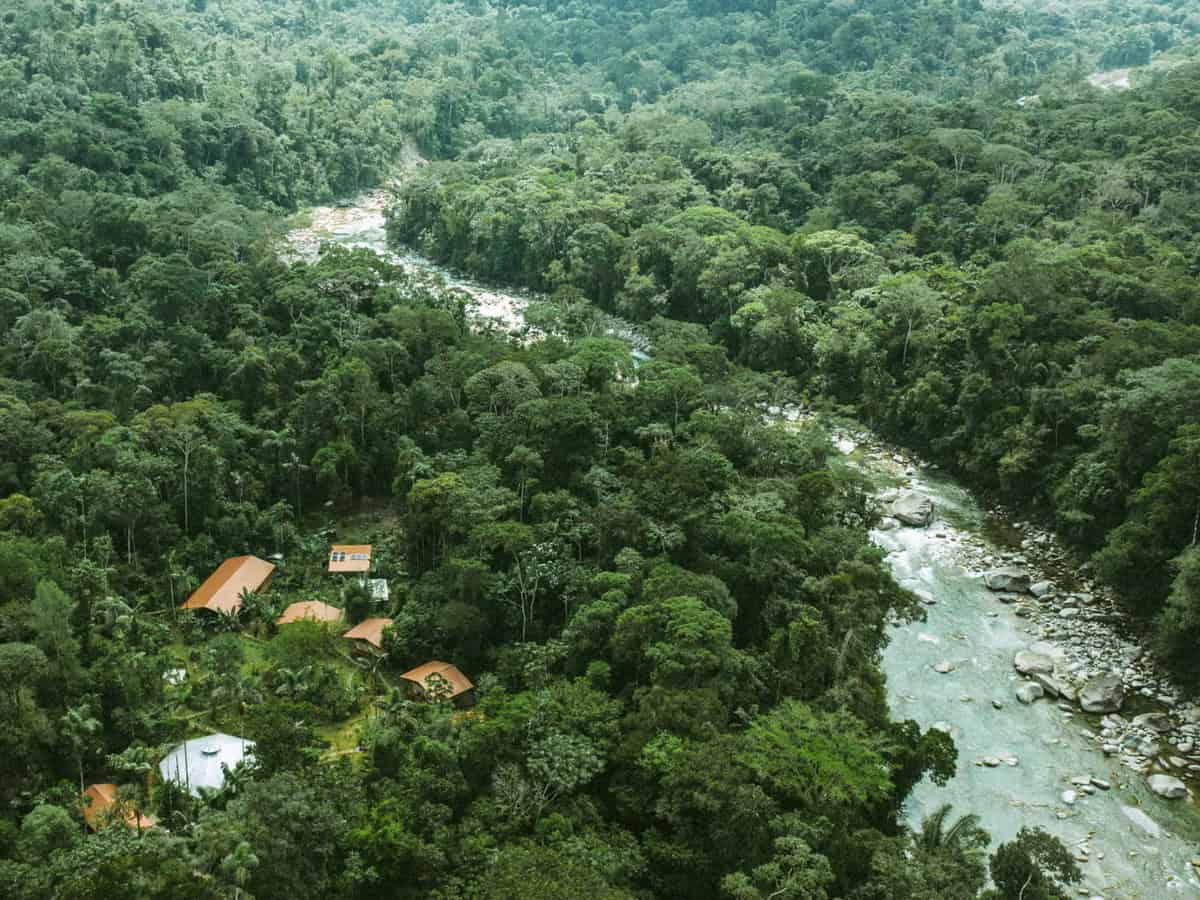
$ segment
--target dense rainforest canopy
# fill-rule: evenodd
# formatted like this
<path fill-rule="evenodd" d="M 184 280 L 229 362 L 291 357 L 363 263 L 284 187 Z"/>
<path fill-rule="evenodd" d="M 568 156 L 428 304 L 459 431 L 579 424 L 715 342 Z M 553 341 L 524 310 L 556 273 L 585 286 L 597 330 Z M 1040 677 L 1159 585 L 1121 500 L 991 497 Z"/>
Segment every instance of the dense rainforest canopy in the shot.
<path fill-rule="evenodd" d="M 1050 517 L 1151 631 L 1157 650 L 1182 678 L 1200 682 L 1200 391 L 1197 214 L 1200 132 L 1200 2 L 547 2 L 539 6 L 424 0 L 9 0 L 0 11 L 0 722 L 0 880 L 7 896 L 582 898 L 948 898 L 993 897 L 1062 897 L 1080 875 L 1060 844 L 1025 830 L 994 853 L 967 810 L 941 811 L 913 834 L 898 813 L 913 784 L 955 772 L 950 737 L 890 719 L 878 663 L 889 623 L 921 615 L 866 537 L 878 515 L 868 485 L 837 461 L 820 426 L 763 424 L 761 403 L 791 396 L 853 414 L 997 495 Z M 401 168 L 388 234 L 466 272 L 544 292 L 529 313 L 538 341 L 475 326 L 463 297 L 365 252 L 329 247 L 311 264 L 280 258 L 286 216 L 384 183 Z M 255 741 L 253 761 L 198 798 L 158 777 L 158 760 L 179 741 L 220 731 Z M 248 553 L 276 561 L 274 580 L 231 617 L 179 613 L 177 607 L 224 559 Z M 398 676 L 426 660 L 450 660 L 474 681 L 474 707 L 415 702 Z M 335 628 L 274 620 L 294 600 L 340 607 L 349 621 L 388 617 L 380 648 L 352 654 Z M 324 571 L 333 540 L 371 544 L 388 599 Z M 635 322 L 654 347 L 645 363 L 596 324 L 602 311 Z M 84 787 L 115 782 L 112 827 L 85 828 Z M 1094 87 L 1087 75 L 1150 62 L 1127 92 Z"/>

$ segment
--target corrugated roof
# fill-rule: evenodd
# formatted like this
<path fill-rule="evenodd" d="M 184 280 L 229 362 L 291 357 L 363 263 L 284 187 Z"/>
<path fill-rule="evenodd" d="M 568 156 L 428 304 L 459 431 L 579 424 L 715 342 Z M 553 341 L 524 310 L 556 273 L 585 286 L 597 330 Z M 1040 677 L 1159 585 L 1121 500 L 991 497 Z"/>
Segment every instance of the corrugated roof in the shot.
<path fill-rule="evenodd" d="M 96 783 L 88 786 L 84 792 L 86 800 L 83 815 L 88 826 L 95 829 L 101 825 L 108 810 L 116 803 L 118 787 L 112 783 Z M 128 810 L 122 818 L 124 824 L 132 828 L 151 828 L 156 824 L 153 817 L 137 814 L 132 810 Z"/>
<path fill-rule="evenodd" d="M 256 557 L 247 555 L 226 559 L 182 605 L 180 609 L 205 609 L 226 614 L 236 613 L 241 607 L 243 591 L 258 591 L 276 570 L 274 565 Z"/>
<path fill-rule="evenodd" d="M 331 545 L 328 571 L 335 573 L 357 573 L 369 571 L 371 563 L 372 545 Z"/>
<path fill-rule="evenodd" d="M 472 689 L 475 685 L 457 667 L 452 664 L 440 661 L 430 661 L 401 675 L 402 679 L 416 684 L 424 689 L 426 685 L 426 679 L 432 674 L 437 674 L 444 678 L 451 688 L 448 700 Z"/>
<path fill-rule="evenodd" d="M 343 636 L 348 639 L 365 641 L 382 650 L 382 637 L 384 629 L 392 624 L 393 619 L 384 617 L 367 618 L 352 629 L 345 632 Z"/>
<path fill-rule="evenodd" d="M 187 741 L 174 748 L 158 765 L 163 779 L 174 781 L 198 797 L 200 788 L 220 789 L 224 786 L 225 778 L 222 766 L 232 769 L 244 759 L 253 756 L 254 741 L 222 733 L 216 733 Z"/>
<path fill-rule="evenodd" d="M 306 619 L 330 623 L 340 622 L 343 617 L 343 610 L 320 601 L 304 601 L 290 604 L 276 621 L 276 625 L 283 625 Z"/>

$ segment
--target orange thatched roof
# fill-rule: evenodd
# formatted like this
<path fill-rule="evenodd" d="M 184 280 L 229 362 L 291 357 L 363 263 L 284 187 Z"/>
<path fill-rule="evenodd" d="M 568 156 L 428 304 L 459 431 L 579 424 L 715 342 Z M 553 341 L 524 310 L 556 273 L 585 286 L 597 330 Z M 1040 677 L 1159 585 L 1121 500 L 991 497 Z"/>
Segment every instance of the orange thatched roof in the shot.
<path fill-rule="evenodd" d="M 448 683 L 451 690 L 448 700 L 472 689 L 474 685 L 457 667 L 452 664 L 440 661 L 430 661 L 399 676 L 404 680 L 415 684 L 424 690 L 426 686 L 426 679 L 433 674 L 440 675 Z"/>
<path fill-rule="evenodd" d="M 354 627 L 344 633 L 343 637 L 348 639 L 364 641 L 382 650 L 382 636 L 385 628 L 391 625 L 394 620 L 384 617 L 367 618 Z"/>
<path fill-rule="evenodd" d="M 85 804 L 83 815 L 88 826 L 94 829 L 100 827 L 108 810 L 117 802 L 117 785 L 110 783 L 99 783 L 88 786 L 84 792 Z M 137 814 L 129 809 L 121 819 L 129 828 L 151 828 L 156 824 L 153 817 Z"/>
<path fill-rule="evenodd" d="M 180 609 L 203 609 L 228 614 L 236 613 L 241 608 L 243 591 L 258 591 L 268 580 L 275 569 L 274 565 L 253 556 L 241 556 L 225 560 L 193 594 L 181 605 Z"/>
<path fill-rule="evenodd" d="M 277 625 L 288 624 L 305 619 L 329 623 L 338 623 L 343 617 L 343 610 L 320 601 L 305 601 L 290 604 L 276 620 Z"/>
<path fill-rule="evenodd" d="M 371 563 L 372 545 L 332 545 L 328 567 L 328 571 L 335 573 L 359 573 L 369 571 Z"/>

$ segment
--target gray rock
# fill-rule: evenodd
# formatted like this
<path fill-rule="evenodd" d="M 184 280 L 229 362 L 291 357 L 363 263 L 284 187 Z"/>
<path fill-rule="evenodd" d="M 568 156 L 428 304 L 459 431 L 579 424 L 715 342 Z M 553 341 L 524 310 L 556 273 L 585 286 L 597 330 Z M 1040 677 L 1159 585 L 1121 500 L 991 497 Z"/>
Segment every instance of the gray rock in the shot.
<path fill-rule="evenodd" d="M 1092 679 L 1085 684 L 1079 695 L 1079 701 L 1083 711 L 1095 713 L 1109 713 L 1119 711 L 1124 701 L 1124 687 L 1119 676 L 1107 675 Z"/>
<path fill-rule="evenodd" d="M 1156 794 L 1167 799 L 1181 799 L 1187 797 L 1188 791 L 1184 782 L 1177 778 L 1163 774 L 1153 774 L 1147 780 L 1148 786 Z"/>
<path fill-rule="evenodd" d="M 1019 701 L 1024 704 L 1031 704 L 1043 696 L 1045 692 L 1041 685 L 1035 682 L 1027 682 L 1016 688 L 1016 696 Z"/>
<path fill-rule="evenodd" d="M 1044 673 L 1035 673 L 1030 677 L 1044 689 L 1045 693 L 1052 697 L 1062 697 L 1069 700 L 1074 698 L 1074 692 L 1067 684 L 1052 675 Z"/>
<path fill-rule="evenodd" d="M 1023 593 L 1028 590 L 1030 583 L 1030 575 L 1023 570 L 1013 567 L 1005 567 L 988 572 L 984 576 L 984 583 L 990 590 L 1013 593 Z"/>
<path fill-rule="evenodd" d="M 1057 662 L 1065 661 L 1066 655 L 1065 650 L 1059 646 L 1049 641 L 1038 641 L 1031 644 L 1028 648 L 1031 652 L 1051 657 Z"/>
<path fill-rule="evenodd" d="M 942 661 L 933 666 L 935 671 L 941 674 L 947 674 L 953 672 L 955 668 L 954 664 L 949 661 Z"/>
<path fill-rule="evenodd" d="M 1111 784 L 1106 780 L 1095 777 L 1090 778 L 1091 784 L 1100 789 L 1106 791 L 1111 788 Z"/>
<path fill-rule="evenodd" d="M 1040 581 L 1030 585 L 1028 591 L 1036 597 L 1041 598 L 1046 596 L 1055 592 L 1055 587 L 1050 581 Z"/>
<path fill-rule="evenodd" d="M 1061 793 L 1060 797 L 1063 803 L 1069 806 L 1075 803 L 1078 795 L 1076 791 L 1072 790 L 1066 790 Z"/>
<path fill-rule="evenodd" d="M 1160 733 L 1164 733 L 1170 731 L 1172 726 L 1170 718 L 1167 714 L 1160 712 L 1151 712 L 1138 715 L 1134 717 L 1133 722 L 1134 726 L 1147 728 Z"/>
<path fill-rule="evenodd" d="M 1053 673 L 1055 666 L 1055 661 L 1050 656 L 1028 650 L 1023 650 L 1016 653 L 1013 664 L 1017 671 L 1023 675 L 1031 675 L 1035 673 Z"/>
<path fill-rule="evenodd" d="M 892 517 L 904 524 L 915 527 L 926 527 L 932 519 L 934 506 L 932 500 L 922 495 L 916 494 L 909 494 L 901 497 L 892 503 L 890 511 Z"/>

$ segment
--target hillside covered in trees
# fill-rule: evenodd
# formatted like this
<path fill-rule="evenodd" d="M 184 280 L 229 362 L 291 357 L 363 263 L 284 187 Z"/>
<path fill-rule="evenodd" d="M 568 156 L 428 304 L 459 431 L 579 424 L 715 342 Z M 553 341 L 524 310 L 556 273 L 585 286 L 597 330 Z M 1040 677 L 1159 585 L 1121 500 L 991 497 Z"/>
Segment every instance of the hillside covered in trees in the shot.
<path fill-rule="evenodd" d="M 1200 629 L 1200 382 L 1195 203 L 1200 66 L 1188 60 L 1200 27 L 1200 4 L 889 2 L 455 4 L 374 0 L 11 0 L 0 12 L 0 722 L 0 883 L 12 898 L 72 897 L 833 898 L 1063 897 L 1080 876 L 1070 853 L 1042 831 L 1025 830 L 993 852 L 968 810 L 941 810 L 913 833 L 900 814 L 913 785 L 955 773 L 953 741 L 890 716 L 879 661 L 889 624 L 922 615 L 867 537 L 879 516 L 869 484 L 838 460 L 820 424 L 763 424 L 762 404 L 793 395 L 859 418 L 1003 498 L 1047 515 L 1152 630 L 1156 649 L 1183 679 L 1200 680 L 1193 648 Z M 466 273 L 543 292 L 528 314 L 540 340 L 478 326 L 463 298 L 366 251 L 329 247 L 312 263 L 280 258 L 288 216 L 383 184 L 418 153 L 428 160 L 397 188 L 388 235 Z M 224 736 L 254 751 L 208 792 L 159 768 L 174 747 Z M 178 609 L 225 560 L 251 554 L 275 567 L 225 615 Z M 450 661 L 471 679 L 470 703 L 447 703 L 436 678 L 416 694 L 402 675 L 429 661 Z M 332 542 L 373 546 L 372 582 L 328 572 Z M 602 311 L 636 323 L 654 349 L 645 361 L 597 324 Z M 1090 87 L 1087 74 L 1153 60 L 1127 93 Z M 286 607 L 321 602 L 341 613 L 337 623 L 276 624 Z M 378 643 L 345 640 L 342 630 L 386 618 Z M 80 795 L 115 784 L 103 814 Z"/>

